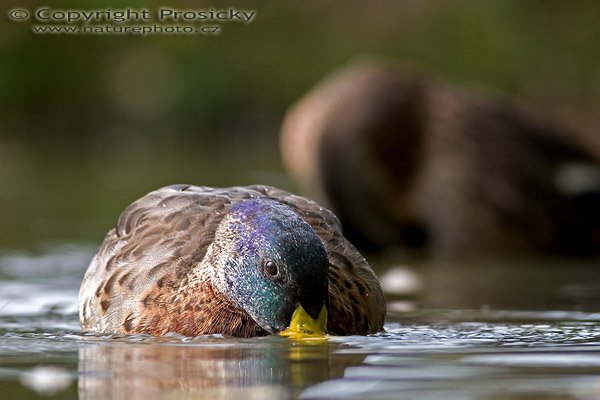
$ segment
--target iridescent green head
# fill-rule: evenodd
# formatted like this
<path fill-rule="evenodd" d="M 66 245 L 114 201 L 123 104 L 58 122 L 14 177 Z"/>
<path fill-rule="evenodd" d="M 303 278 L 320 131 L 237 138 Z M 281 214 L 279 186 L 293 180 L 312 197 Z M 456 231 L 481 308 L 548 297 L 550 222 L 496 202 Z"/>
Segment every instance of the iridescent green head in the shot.
<path fill-rule="evenodd" d="M 271 333 L 280 332 L 288 328 L 294 312 L 300 305 L 312 319 L 318 320 L 320 314 L 323 326 L 323 307 L 328 305 L 328 258 L 323 244 L 311 226 L 307 223 L 289 206 L 270 199 L 260 198 L 247 200 L 232 206 L 228 215 L 223 218 L 216 232 L 211 258 L 215 273 L 213 278 L 216 287 L 236 305 L 244 310 L 263 328 Z"/>

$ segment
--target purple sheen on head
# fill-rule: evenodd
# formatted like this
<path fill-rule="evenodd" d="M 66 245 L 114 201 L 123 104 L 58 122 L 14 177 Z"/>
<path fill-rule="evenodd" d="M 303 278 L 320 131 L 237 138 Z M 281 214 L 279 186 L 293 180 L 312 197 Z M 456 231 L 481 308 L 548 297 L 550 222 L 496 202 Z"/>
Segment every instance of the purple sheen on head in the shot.
<path fill-rule="evenodd" d="M 226 293 L 234 302 L 243 308 L 264 328 L 270 331 L 283 329 L 288 326 L 293 312 L 300 303 L 310 316 L 316 317 L 327 300 L 327 278 L 328 262 L 326 250 L 321 240 L 310 224 L 304 221 L 297 212 L 285 204 L 266 198 L 245 200 L 232 206 L 229 213 L 225 227 L 227 234 L 223 236 L 233 252 L 223 254 L 226 258 L 223 269 L 223 281 L 227 286 Z M 279 266 L 277 276 L 271 277 L 264 273 L 263 266 L 266 261 L 272 261 Z"/>
<path fill-rule="evenodd" d="M 272 247 L 283 244 L 282 241 L 287 239 L 297 243 L 299 235 L 309 235 L 318 238 L 311 227 L 295 212 L 289 206 L 267 198 L 247 200 L 233 205 L 230 212 L 235 218 L 231 226 L 238 235 L 238 251 L 246 250 L 255 253 L 262 247 L 267 246 Z"/>

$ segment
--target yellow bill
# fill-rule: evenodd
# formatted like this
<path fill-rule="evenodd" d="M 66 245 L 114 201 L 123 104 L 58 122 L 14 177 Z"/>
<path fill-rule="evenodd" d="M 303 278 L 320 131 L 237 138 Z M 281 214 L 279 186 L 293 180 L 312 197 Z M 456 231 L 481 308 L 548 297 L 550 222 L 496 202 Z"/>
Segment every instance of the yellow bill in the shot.
<path fill-rule="evenodd" d="M 279 333 L 280 335 L 297 340 L 305 340 L 326 339 L 327 310 L 324 304 L 316 320 L 309 316 L 308 314 L 300 304 L 293 313 L 289 328 Z"/>

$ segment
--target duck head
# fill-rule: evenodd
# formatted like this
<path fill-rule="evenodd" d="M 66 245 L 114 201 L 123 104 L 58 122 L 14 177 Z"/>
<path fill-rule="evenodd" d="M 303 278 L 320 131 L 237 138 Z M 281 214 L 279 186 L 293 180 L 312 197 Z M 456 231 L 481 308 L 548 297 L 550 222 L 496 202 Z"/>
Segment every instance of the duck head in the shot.
<path fill-rule="evenodd" d="M 326 328 L 326 311 L 328 303 L 328 258 L 323 244 L 311 226 L 307 223 L 289 206 L 270 199 L 261 198 L 247 200 L 232 206 L 217 228 L 210 255 L 213 285 L 236 305 L 247 312 L 257 324 L 271 333 L 281 332 L 289 328 L 294 316 L 294 323 L 306 324 L 311 330 L 320 329 L 322 334 Z"/>

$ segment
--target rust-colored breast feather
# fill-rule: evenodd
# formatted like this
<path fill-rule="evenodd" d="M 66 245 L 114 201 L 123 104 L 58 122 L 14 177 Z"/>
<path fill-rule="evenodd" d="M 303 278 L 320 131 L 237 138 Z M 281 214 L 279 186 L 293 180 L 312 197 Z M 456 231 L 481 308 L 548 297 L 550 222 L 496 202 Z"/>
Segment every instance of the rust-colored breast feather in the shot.
<path fill-rule="evenodd" d="M 79 301 L 81 325 L 85 329 L 100 332 L 162 334 L 173 332 L 191 336 L 214 333 L 248 337 L 268 334 L 242 310 L 229 302 L 226 294 L 217 292 L 207 280 L 190 279 L 190 273 L 203 259 L 214 238 L 217 226 L 233 204 L 250 198 L 269 197 L 292 207 L 318 234 L 325 246 L 329 259 L 329 285 L 330 303 L 328 330 L 332 333 L 344 335 L 373 333 L 382 330 L 385 311 L 383 295 L 376 278 L 367 262 L 342 235 L 339 222 L 333 214 L 312 201 L 268 186 L 253 186 L 218 189 L 185 185 L 173 185 L 152 192 L 133 203 L 122 212 L 115 229 L 109 231 L 103 243 L 91 262 L 82 284 Z"/>

